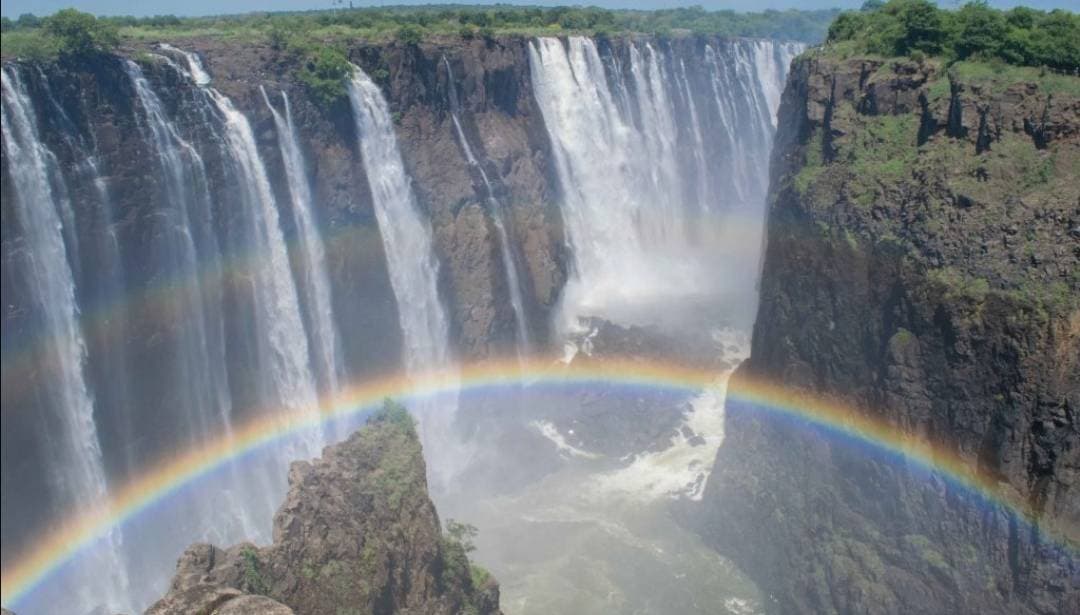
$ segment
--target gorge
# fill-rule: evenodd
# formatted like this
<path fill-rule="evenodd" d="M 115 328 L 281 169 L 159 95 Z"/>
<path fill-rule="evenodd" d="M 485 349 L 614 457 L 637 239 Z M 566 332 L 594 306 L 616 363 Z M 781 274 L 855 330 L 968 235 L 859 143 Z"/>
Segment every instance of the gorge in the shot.
<path fill-rule="evenodd" d="M 500 612 L 658 613 L 869 612 L 1064 612 L 1080 595 L 1076 497 L 1080 388 L 1078 313 L 1080 103 L 1075 76 L 1018 72 L 989 80 L 926 61 L 832 56 L 803 42 L 737 36 L 438 36 L 419 41 L 351 41 L 341 96 L 327 101 L 299 76 L 312 65 L 274 44 L 201 36 L 125 43 L 118 51 L 50 64 L 5 57 L 3 68 L 3 605 L 19 613 L 176 612 L 209 603 L 296 612 Z M 754 405 L 780 404 L 758 381 L 856 409 L 887 425 L 888 447 L 854 444 L 832 434 L 857 418 L 773 420 Z M 476 525 L 475 545 L 445 537 L 440 517 Z"/>

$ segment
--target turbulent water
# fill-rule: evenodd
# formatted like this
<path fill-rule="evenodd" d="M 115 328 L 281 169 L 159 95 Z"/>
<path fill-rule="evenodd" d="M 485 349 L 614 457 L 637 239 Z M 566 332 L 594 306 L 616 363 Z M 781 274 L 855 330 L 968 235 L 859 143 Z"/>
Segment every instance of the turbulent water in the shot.
<path fill-rule="evenodd" d="M 76 125 L 49 89 L 49 78 L 23 65 L 3 69 L 3 136 L 5 179 L 4 278 L 4 546 L 21 550 L 43 521 L 103 502 L 112 486 L 140 473 L 151 462 L 202 441 L 233 438 L 233 428 L 255 418 L 290 425 L 309 417 L 344 387 L 350 371 L 340 334 L 363 316 L 334 308 L 336 288 L 300 126 L 285 92 L 262 91 L 263 122 L 244 116 L 194 54 L 163 44 L 145 59 L 122 64 L 117 122 L 140 135 L 133 156 L 153 160 L 157 174 L 134 177 L 106 166 L 98 150 L 112 143 Z M 683 429 L 666 446 L 614 460 L 577 442 L 549 418 L 528 418 L 522 425 L 563 464 L 542 480 L 464 500 L 452 496 L 483 443 L 463 443 L 456 417 L 464 402 L 455 394 L 415 402 L 432 485 L 439 507 L 481 525 L 480 553 L 503 581 L 508 612 L 611 612 L 640 602 L 648 613 L 698 608 L 683 589 L 690 582 L 711 605 L 728 596 L 730 613 L 757 607 L 756 590 L 673 522 L 663 506 L 669 497 L 696 497 L 723 435 L 723 386 L 727 374 L 745 352 L 746 314 L 753 312 L 771 133 L 786 68 L 798 46 L 755 41 L 686 45 L 639 42 L 618 46 L 575 37 L 528 43 L 532 87 L 551 145 L 551 159 L 571 263 L 551 337 L 587 353 L 597 320 L 685 331 L 714 344 L 725 360 L 715 388 L 686 403 Z M 67 596 L 89 610 L 134 611 L 163 593 L 177 554 L 193 540 L 268 542 L 271 516 L 284 494 L 288 462 L 311 456 L 336 435 L 308 430 L 201 478 L 198 489 L 178 492 L 165 505 L 114 530 L 23 604 L 23 612 L 66 613 Z M 357 67 L 347 86 L 357 151 L 377 225 L 399 323 L 404 367 L 409 374 L 442 370 L 456 382 L 452 324 L 442 299 L 432 220 L 418 198 L 399 148 L 392 109 L 374 81 Z M 540 330 L 530 322 L 509 203 L 462 101 L 450 63 L 442 58 L 448 85 L 449 124 L 485 204 L 512 309 L 519 357 L 538 351 Z M 114 194 L 142 204 L 124 215 L 112 209 Z M 527 386 L 508 404 L 525 416 Z M 58 150 L 77 164 L 60 169 Z"/>

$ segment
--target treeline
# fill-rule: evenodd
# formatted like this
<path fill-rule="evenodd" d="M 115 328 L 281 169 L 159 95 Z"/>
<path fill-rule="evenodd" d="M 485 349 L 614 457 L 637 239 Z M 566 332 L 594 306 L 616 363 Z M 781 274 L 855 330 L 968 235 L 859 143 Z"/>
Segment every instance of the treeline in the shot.
<path fill-rule="evenodd" d="M 123 33 L 138 34 L 156 30 L 175 34 L 187 31 L 213 31 L 223 35 L 245 31 L 269 32 L 275 29 L 297 32 L 325 31 L 393 35 L 404 30 L 407 37 L 423 37 L 430 34 L 458 34 L 472 36 L 492 36 L 502 34 L 530 35 L 571 33 L 603 36 L 626 33 L 643 33 L 663 36 L 681 33 L 711 34 L 736 37 L 764 37 L 818 43 L 823 40 L 829 24 L 839 11 L 833 10 L 800 11 L 795 10 L 742 13 L 731 11 L 705 11 L 701 6 L 654 11 L 610 10 L 593 7 L 529 7 L 507 6 L 428 5 L 412 7 L 380 7 L 301 12 L 271 13 L 195 18 L 182 18 L 170 15 L 143 18 L 127 17 L 100 17 L 97 21 L 119 27 Z M 5 32 L 40 29 L 50 19 L 28 14 L 15 19 L 3 18 L 2 28 Z"/>
<path fill-rule="evenodd" d="M 1019 6 L 1007 11 L 990 8 L 985 1 L 970 2 L 953 11 L 941 9 L 928 0 L 868 0 L 860 11 L 841 13 L 828 29 L 827 44 L 850 52 L 894 56 L 940 56 L 950 60 L 998 61 L 1023 66 L 1045 67 L 1072 74 L 1080 73 L 1080 15 L 1061 9 L 1045 12 Z"/>

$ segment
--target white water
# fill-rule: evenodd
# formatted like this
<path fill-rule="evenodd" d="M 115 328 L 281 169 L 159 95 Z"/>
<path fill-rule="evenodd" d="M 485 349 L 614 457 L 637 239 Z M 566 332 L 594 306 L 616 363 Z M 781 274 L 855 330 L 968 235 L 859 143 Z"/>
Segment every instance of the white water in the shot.
<path fill-rule="evenodd" d="M 70 204 L 60 203 L 53 188 L 55 182 L 63 182 L 51 154 L 37 136 L 37 121 L 30 100 L 15 68 L 2 69 L 2 140 L 9 160 L 21 162 L 9 166 L 15 199 L 12 209 L 24 239 L 21 274 L 26 278 L 44 337 L 41 378 L 48 380 L 39 386 L 48 416 L 41 417 L 42 437 L 48 444 L 48 466 L 42 470 L 51 484 L 54 507 L 60 510 L 91 509 L 104 503 L 109 493 L 94 416 L 93 402 L 83 374 L 86 349 L 79 323 L 73 276 L 62 234 L 61 210 L 70 210 Z M 128 581 L 121 552 L 121 537 L 118 530 L 111 530 L 75 568 L 72 587 L 74 603 L 113 609 L 128 609 Z"/>
<path fill-rule="evenodd" d="M 527 357 L 531 351 L 531 343 L 528 331 L 528 322 L 523 299 L 520 278 L 510 244 L 510 239 L 503 218 L 503 204 L 496 198 L 495 193 L 484 167 L 476 158 L 465 134 L 460 121 L 460 103 L 457 93 L 454 76 L 449 62 L 444 55 L 443 63 L 447 72 L 449 97 L 452 122 L 470 168 L 476 169 L 484 186 L 490 214 L 498 235 L 501 260 L 507 279 L 512 308 L 514 312 L 518 357 Z"/>
<path fill-rule="evenodd" d="M 203 161 L 194 148 L 180 136 L 137 64 L 128 60 L 125 65 L 143 112 L 151 143 L 159 158 L 169 207 L 175 213 L 163 235 L 173 274 L 187 280 L 198 279 L 200 262 L 193 229 L 197 226 L 187 208 L 194 203 L 204 209 L 208 207 L 209 197 Z M 188 438 L 199 442 L 231 428 L 231 407 L 221 337 L 221 322 L 208 322 L 201 284 L 189 284 L 177 298 L 182 306 L 181 315 L 187 319 L 177 379 L 188 384 L 185 391 L 190 397 L 184 405 L 192 423 Z M 215 246 L 206 260 L 217 263 L 219 256 Z"/>
<path fill-rule="evenodd" d="M 293 121 L 288 96 L 281 92 L 284 116 L 272 105 L 263 88 L 261 90 L 265 101 L 273 116 L 291 198 L 291 211 L 298 238 L 297 247 L 300 253 L 301 269 L 301 292 L 315 370 L 319 379 L 320 393 L 324 398 L 334 395 L 338 390 L 343 375 L 337 329 L 333 311 L 329 278 L 327 273 L 325 251 L 312 210 L 312 198 L 306 167 Z"/>
<path fill-rule="evenodd" d="M 166 43 L 162 43 L 158 45 L 160 49 L 178 54 L 184 57 L 188 66 L 187 71 L 190 78 L 197 86 L 207 86 L 211 81 L 211 77 L 203 66 L 200 59 L 197 54 L 180 49 Z"/>
<path fill-rule="evenodd" d="M 316 388 L 309 364 L 308 342 L 301 318 L 297 290 L 292 276 L 287 249 L 279 221 L 277 207 L 266 171 L 258 152 L 250 126 L 245 116 L 234 107 L 229 99 L 214 90 L 206 90 L 224 119 L 226 143 L 239 178 L 240 203 L 246 209 L 243 218 L 244 230 L 253 256 L 250 261 L 256 308 L 255 316 L 260 361 L 265 361 L 258 371 L 261 376 L 266 401 L 280 405 L 272 410 L 278 413 L 284 425 L 303 421 L 303 415 L 318 412 Z M 313 438 L 289 458 L 307 458 L 318 451 L 319 441 Z"/>
<path fill-rule="evenodd" d="M 137 64 L 128 61 L 125 66 L 143 113 L 144 131 L 160 162 L 165 192 L 160 214 L 154 217 L 162 224 L 155 247 L 164 254 L 155 264 L 170 275 L 189 282 L 179 286 L 173 296 L 180 333 L 174 361 L 176 382 L 181 383 L 175 403 L 186 431 L 175 437 L 192 445 L 224 436 L 230 439 L 233 425 L 232 407 L 224 342 L 224 325 L 220 306 L 212 305 L 202 286 L 208 278 L 212 283 L 221 279 L 221 256 L 218 244 L 211 228 L 210 197 L 203 158 L 180 134 Z M 208 541 L 225 541 L 266 535 L 265 511 L 254 511 L 250 504 L 263 498 L 277 481 L 268 472 L 256 481 L 242 478 L 233 466 L 224 473 L 221 500 L 228 503 L 199 500 L 192 502 L 185 529 Z M 168 557 L 169 549 L 165 548 L 162 557 Z M 177 536 L 178 542 L 191 537 Z"/>
<path fill-rule="evenodd" d="M 589 39 L 571 36 L 565 49 L 560 39 L 542 38 L 530 44 L 530 62 L 535 92 L 550 138 L 562 195 L 561 207 L 574 262 L 573 275 L 563 292 L 561 321 L 557 325 L 564 334 L 577 330 L 581 317 L 597 316 L 631 324 L 641 319 L 640 309 L 652 310 L 660 297 L 669 303 L 705 285 L 710 272 L 702 269 L 696 259 L 686 258 L 684 230 L 687 224 L 677 195 L 681 193 L 670 131 L 670 114 L 655 53 L 648 47 L 644 59 L 636 49 L 631 56 L 633 81 L 638 93 L 637 109 L 643 121 L 639 129 L 615 102 L 596 45 Z M 620 91 L 627 87 L 621 74 L 612 76 Z"/>
<path fill-rule="evenodd" d="M 649 322 L 706 293 L 727 271 L 703 241 L 720 237 L 738 249 L 755 235 L 736 225 L 725 235 L 698 233 L 702 213 L 749 206 L 760 222 L 768 149 L 784 68 L 784 49 L 768 43 L 741 42 L 692 60 L 663 47 L 640 44 L 623 58 L 599 58 L 589 41 L 570 42 L 571 52 L 549 49 L 542 39 L 532 49 L 533 70 L 541 73 L 536 90 L 553 141 L 566 220 L 594 218 L 605 223 L 583 235 L 567 225 L 576 263 L 563 308 L 573 317 L 597 315 L 627 322 Z M 229 281 L 253 298 L 240 316 L 258 349 L 252 370 L 262 388 L 256 411 L 279 413 L 283 421 L 313 409 L 323 384 L 318 327 L 311 326 L 311 282 L 290 263 L 266 169 L 255 148 L 251 127 L 229 100 L 207 86 L 211 79 L 194 54 L 162 47 L 183 57 L 181 72 L 200 87 L 192 101 L 181 97 L 177 111 L 203 117 L 210 140 L 189 136 L 209 162 L 220 160 L 231 192 L 214 209 L 225 213 L 214 227 L 231 236 L 220 255 L 215 242 L 178 231 L 156 247 L 180 273 L 198 264 L 206 277 L 222 279 L 221 261 L 251 273 Z M 616 552 L 565 534 L 571 523 L 592 537 L 594 526 L 607 546 L 633 542 L 640 553 L 658 553 L 674 544 L 670 540 L 642 541 L 654 526 L 610 519 L 609 514 L 634 516 L 640 502 L 680 495 L 695 497 L 723 435 L 723 372 L 716 387 L 694 400 L 686 424 L 708 444 L 704 447 L 679 434 L 665 451 L 641 454 L 617 472 L 595 453 L 572 445 L 550 421 L 533 425 L 567 461 L 591 466 L 564 481 L 562 477 L 494 512 L 495 528 L 505 522 L 508 535 L 521 530 L 511 519 L 517 509 L 532 515 L 525 524 L 550 521 L 552 533 L 532 536 L 539 553 L 561 543 L 572 548 L 549 562 L 567 585 L 547 584 L 555 575 L 538 566 L 534 575 L 509 574 L 513 596 L 571 596 L 563 588 L 591 595 L 573 562 Z M 243 484 L 229 477 L 209 477 L 190 493 L 177 495 L 141 536 L 125 526 L 126 545 L 110 535 L 72 578 L 73 600 L 123 611 L 162 593 L 176 553 L 194 539 L 230 544 L 242 539 L 267 540 L 270 514 L 280 502 L 287 460 L 312 453 L 319 438 L 244 463 Z M 408 183 L 386 102 L 371 80 L 357 72 L 349 93 L 404 333 L 406 368 L 415 372 L 445 366 L 452 375 L 448 319 L 438 296 L 438 271 L 430 226 Z M 220 306 L 209 305 L 184 328 L 198 332 L 179 346 L 178 372 L 165 377 L 200 383 L 181 404 L 187 429 L 178 439 L 227 426 L 246 406 L 230 404 L 225 367 L 194 368 L 204 353 L 209 366 L 224 366 Z M 148 85 L 132 76 L 138 99 L 135 112 L 161 161 L 162 178 L 172 209 L 166 225 L 207 218 L 211 200 L 202 158 L 181 136 Z M 434 487 L 445 487 L 470 451 L 456 443 L 451 429 L 458 399 L 449 396 L 416 405 Z M 293 179 L 299 177 L 300 203 L 312 204 L 302 157 L 293 165 L 285 149 L 296 133 L 277 128 L 291 198 L 280 214 L 294 217 L 301 257 L 307 259 Z M 84 205 L 67 202 L 62 183 L 51 180 L 51 197 L 56 242 L 77 237 L 73 224 Z M 8 126 L 13 108 L 5 81 L 4 141 L 9 159 L 49 168 L 56 158 L 38 143 L 36 159 L 8 145 L 27 146 Z M 518 285 L 500 203 L 491 203 L 511 293 Z M 460 144 L 491 200 L 496 193 L 465 134 L 457 108 L 452 115 Z M 75 455 L 53 430 L 57 467 Z M 98 470 L 73 476 L 88 493 L 100 477 L 100 446 Z M 173 507 L 195 511 L 180 529 L 169 526 Z M 196 288 L 177 299 L 184 312 L 200 309 Z M 131 580 L 125 588 L 124 546 L 143 560 L 127 566 Z M 104 182 L 90 157 L 87 166 L 105 201 Z M 590 107 L 574 110 L 579 92 L 596 98 Z M 733 266 L 753 271 L 747 251 Z M 709 570 L 695 562 L 671 570 Z M 199 505 L 210 503 L 221 515 L 215 518 Z M 195 399 L 207 399 L 207 407 L 195 413 Z M 243 258 L 258 254 L 259 261 L 249 268 Z M 670 581 L 678 592 L 688 586 L 684 580 Z M 525 313 L 513 305 L 519 327 Z M 737 181 L 732 171 L 737 160 L 742 167 Z M 593 570 L 611 563 L 599 556 Z M 623 568 L 638 570 L 632 559 Z"/>
<path fill-rule="evenodd" d="M 536 98 L 548 130 L 561 193 L 561 207 L 575 267 L 563 293 L 558 330 L 565 337 L 581 336 L 584 318 L 599 317 L 622 324 L 672 324 L 671 320 L 697 319 L 692 307 L 724 295 L 752 296 L 754 269 L 760 249 L 771 138 L 786 64 L 801 46 L 740 40 L 725 46 L 721 54 L 707 45 L 703 57 L 674 57 L 670 50 L 649 43 L 631 44 L 622 62 L 617 54 L 602 58 L 591 39 L 571 36 L 567 42 L 543 37 L 529 44 L 530 64 Z M 700 68 L 691 80 L 685 64 L 690 60 Z M 753 301 L 731 308 L 749 315 Z"/>
<path fill-rule="evenodd" d="M 163 49 L 182 54 L 188 65 L 186 76 L 199 87 L 207 105 L 215 114 L 222 127 L 222 146 L 236 183 L 236 201 L 228 205 L 239 212 L 231 223 L 230 236 L 233 250 L 241 250 L 242 254 L 234 255 L 244 259 L 244 291 L 249 299 L 251 312 L 242 317 L 251 321 L 253 353 L 246 359 L 253 363 L 249 368 L 255 375 L 257 388 L 254 412 L 275 416 L 283 431 L 300 424 L 319 412 L 317 387 L 311 370 L 308 340 L 301 315 L 298 293 L 292 274 L 288 251 L 280 224 L 277 206 L 265 166 L 261 160 L 249 122 L 227 97 L 207 85 L 209 78 L 197 55 L 162 45 Z M 253 494 L 252 501 L 242 508 L 255 520 L 258 528 L 247 536 L 250 540 L 268 542 L 271 520 L 285 492 L 284 478 L 290 461 L 316 456 L 325 440 L 321 434 L 309 430 L 278 445 L 277 450 L 259 470 L 255 478 L 259 486 L 244 493 Z"/>
<path fill-rule="evenodd" d="M 438 265 L 434 251 L 431 226 L 420 210 L 399 150 L 388 105 L 377 85 L 358 67 L 354 67 L 354 74 L 349 84 L 349 96 L 355 120 L 364 169 L 371 188 L 372 199 L 386 257 L 391 284 L 396 300 L 404 342 L 404 360 L 407 373 L 416 374 L 447 369 L 447 378 L 453 378 L 449 340 L 449 323 L 438 294 Z M 467 462 L 468 452 L 460 447 L 452 429 L 458 401 L 455 394 L 416 403 L 410 408 L 417 417 L 430 473 L 435 487 L 444 487 L 452 476 Z"/>

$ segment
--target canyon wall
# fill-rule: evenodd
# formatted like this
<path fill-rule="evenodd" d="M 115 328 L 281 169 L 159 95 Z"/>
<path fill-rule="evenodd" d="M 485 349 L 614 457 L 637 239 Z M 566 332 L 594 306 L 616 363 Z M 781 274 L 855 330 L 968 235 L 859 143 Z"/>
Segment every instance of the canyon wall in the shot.
<path fill-rule="evenodd" d="M 935 61 L 847 59 L 812 51 L 796 60 L 783 96 L 773 157 L 766 253 L 751 357 L 734 377 L 763 377 L 881 418 L 910 441 L 934 443 L 994 480 L 993 492 L 1031 512 L 1034 526 L 999 503 L 974 494 L 937 473 L 842 440 L 808 424 L 767 419 L 729 403 L 727 437 L 708 483 L 701 521 L 705 536 L 752 574 L 784 613 L 1064 613 L 1080 602 L 1075 546 L 1080 535 L 1080 500 L 1076 495 L 1080 466 L 1080 184 L 1080 86 L 1076 77 L 1015 68 L 958 64 L 947 70 Z"/>
<path fill-rule="evenodd" d="M 364 75 L 347 81 L 349 95 L 327 104 L 303 83 L 303 58 L 267 44 L 203 38 L 141 43 L 110 53 L 43 64 L 4 62 L 3 235 L 3 483 L 3 501 L 5 564 L 31 547 L 39 530 L 75 511 L 87 510 L 152 464 L 209 442 L 228 442 L 237 426 L 275 420 L 296 433 L 204 479 L 200 494 L 180 492 L 171 506 L 105 534 L 100 562 L 78 567 L 54 591 L 114 610 L 130 610 L 158 596 L 166 564 L 195 537 L 216 542 L 270 542 L 270 519 L 284 491 L 288 460 L 313 457 L 323 445 L 345 435 L 332 425 L 303 431 L 294 425 L 337 403 L 348 385 L 376 375 L 399 372 L 419 344 L 403 330 L 418 310 L 397 282 L 412 264 L 425 270 L 422 298 L 439 309 L 439 357 L 463 361 L 562 351 L 558 344 L 575 334 L 578 350 L 640 348 L 676 328 L 707 356 L 722 345 L 716 329 L 746 327 L 752 304 L 768 153 L 781 84 L 799 44 L 696 36 L 660 40 L 639 36 L 589 39 L 434 38 L 419 44 L 353 41 L 345 52 Z M 689 409 L 669 405 L 660 420 L 641 399 L 631 421 L 615 399 L 590 406 L 590 417 L 576 430 L 575 405 L 548 409 L 568 435 L 619 456 L 698 439 L 689 429 L 677 430 Z M 542 448 L 552 443 L 524 419 L 514 427 Z M 456 400 L 441 407 L 446 430 L 480 431 L 453 425 Z M 561 313 L 568 279 L 578 281 L 573 309 Z M 389 249 L 423 234 L 423 245 L 411 252 Z M 34 607 L 56 603 L 38 595 Z"/>

